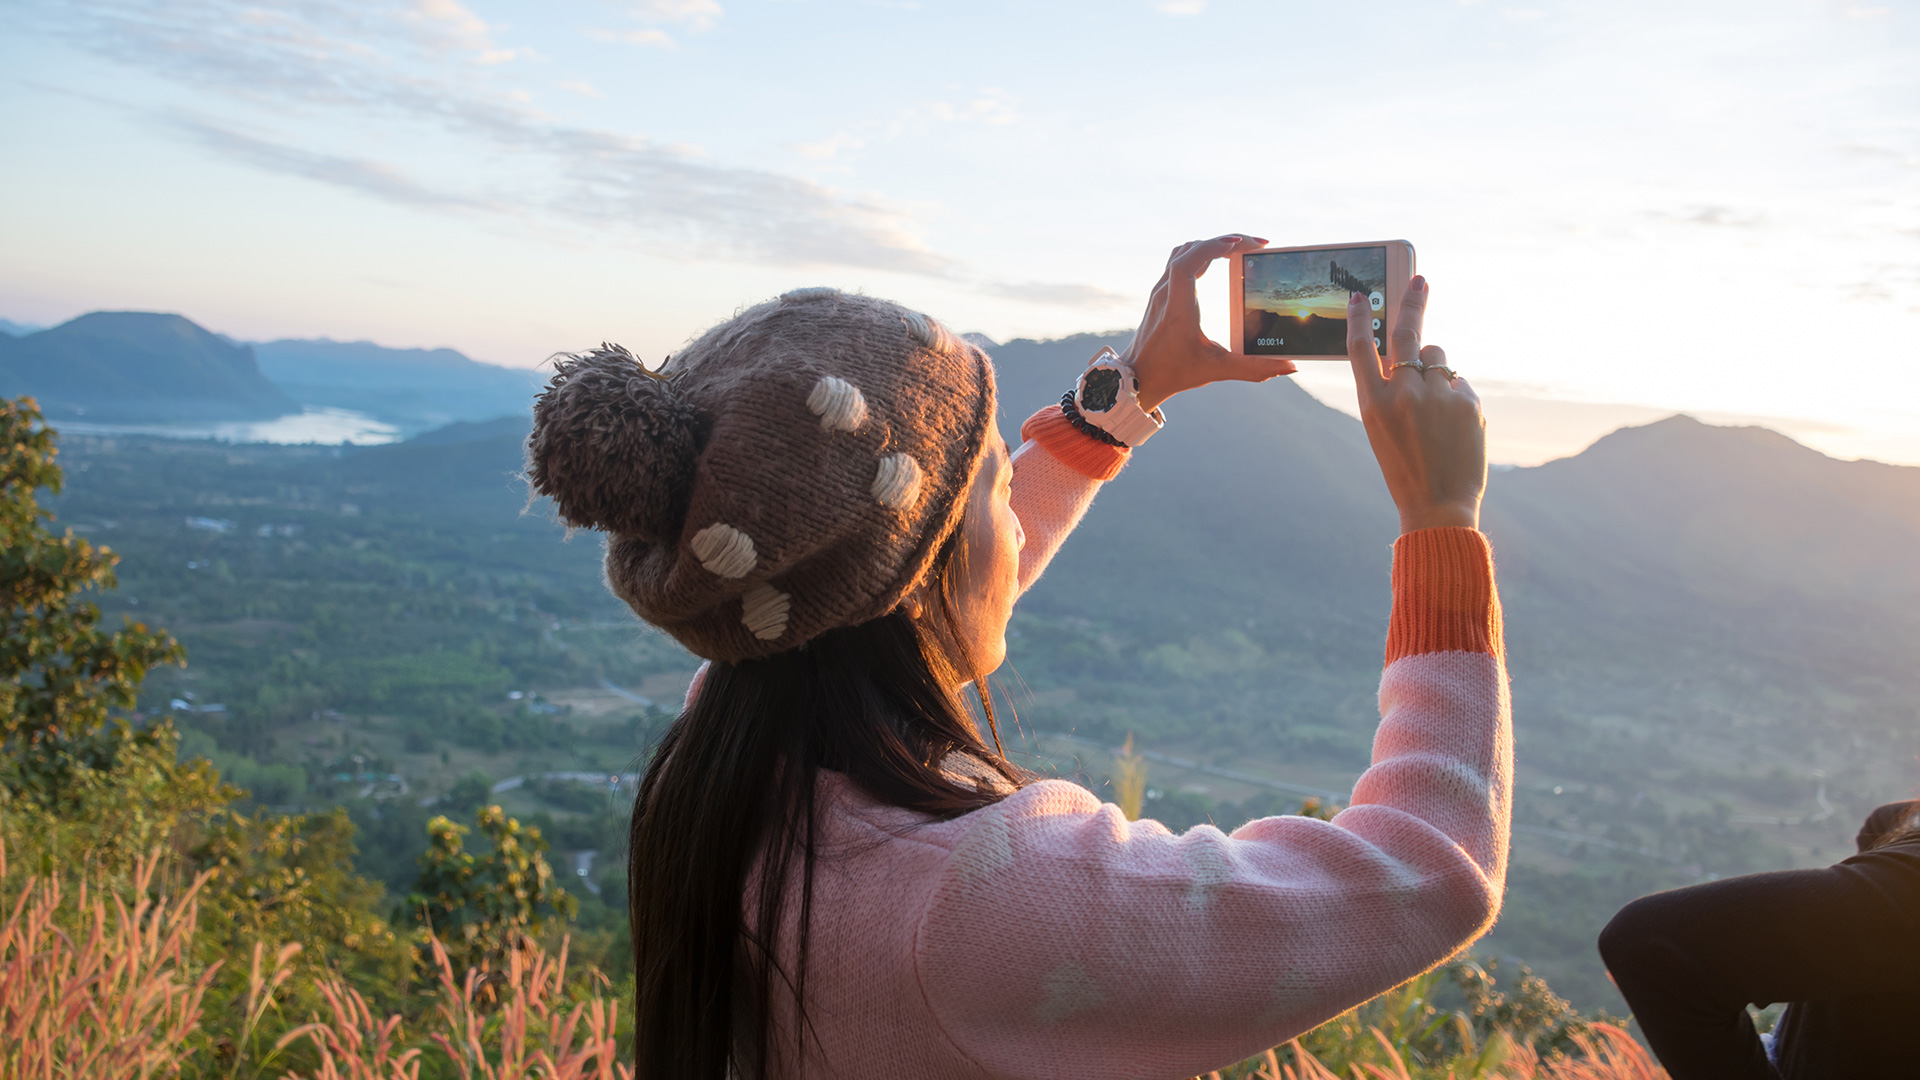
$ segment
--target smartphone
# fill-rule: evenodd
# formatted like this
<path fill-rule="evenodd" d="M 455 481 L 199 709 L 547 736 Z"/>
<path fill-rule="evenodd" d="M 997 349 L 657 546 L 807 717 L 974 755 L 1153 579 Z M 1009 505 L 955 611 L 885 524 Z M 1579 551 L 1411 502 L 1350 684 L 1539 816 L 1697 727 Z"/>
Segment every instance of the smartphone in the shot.
<path fill-rule="evenodd" d="M 1298 360 L 1345 360 L 1347 356 L 1347 316 L 1349 295 L 1357 291 L 1368 296 L 1374 341 L 1384 356 L 1391 320 L 1415 271 L 1415 248 L 1405 240 L 1263 249 L 1234 255 L 1231 260 L 1232 335 L 1235 353 Z"/>

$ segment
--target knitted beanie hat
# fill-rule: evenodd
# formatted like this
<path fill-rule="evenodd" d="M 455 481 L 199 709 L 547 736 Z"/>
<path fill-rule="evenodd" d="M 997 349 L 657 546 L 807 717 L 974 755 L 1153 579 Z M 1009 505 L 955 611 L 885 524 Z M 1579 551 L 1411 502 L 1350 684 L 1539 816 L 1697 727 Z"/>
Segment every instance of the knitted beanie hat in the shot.
<path fill-rule="evenodd" d="M 551 497 L 566 524 L 607 532 L 606 571 L 610 586 L 637 614 L 706 659 L 737 661 L 790 650 L 826 631 L 871 620 L 893 610 L 924 579 L 937 552 L 959 523 L 993 426 L 996 382 L 986 354 L 925 316 L 886 301 L 827 289 L 800 289 L 751 308 L 710 330 L 653 374 L 617 345 L 562 359 L 535 405 L 527 472 L 534 491 Z"/>

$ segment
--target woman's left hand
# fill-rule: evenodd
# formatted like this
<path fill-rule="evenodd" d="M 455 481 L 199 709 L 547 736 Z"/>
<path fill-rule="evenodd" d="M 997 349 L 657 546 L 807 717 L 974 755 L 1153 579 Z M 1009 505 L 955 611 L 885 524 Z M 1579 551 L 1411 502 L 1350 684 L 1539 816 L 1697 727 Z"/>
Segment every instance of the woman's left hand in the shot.
<path fill-rule="evenodd" d="M 1267 241 L 1243 235 L 1230 235 L 1181 245 L 1173 250 L 1165 272 L 1153 291 L 1139 329 L 1120 357 L 1137 373 L 1139 407 L 1150 412 L 1175 394 L 1214 382 L 1229 380 L 1259 382 L 1296 371 L 1294 363 L 1274 358 L 1238 355 L 1208 338 L 1201 330 L 1196 283 L 1214 260 L 1239 252 L 1259 250 Z"/>

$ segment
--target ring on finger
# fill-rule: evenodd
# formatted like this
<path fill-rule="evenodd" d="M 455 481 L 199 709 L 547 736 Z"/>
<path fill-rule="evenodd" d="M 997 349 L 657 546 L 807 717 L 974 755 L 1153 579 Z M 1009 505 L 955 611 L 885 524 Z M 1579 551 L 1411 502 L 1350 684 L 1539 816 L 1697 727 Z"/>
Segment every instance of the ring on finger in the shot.
<path fill-rule="evenodd" d="M 1415 360 L 1397 362 L 1391 365 L 1389 372 L 1402 368 L 1411 368 L 1417 371 L 1424 371 L 1428 367 L 1421 361 Z"/>
<path fill-rule="evenodd" d="M 1446 377 L 1450 380 L 1454 379 L 1458 377 L 1457 373 L 1453 369 L 1446 365 L 1442 364 L 1423 365 L 1423 371 L 1441 371 L 1446 373 Z"/>

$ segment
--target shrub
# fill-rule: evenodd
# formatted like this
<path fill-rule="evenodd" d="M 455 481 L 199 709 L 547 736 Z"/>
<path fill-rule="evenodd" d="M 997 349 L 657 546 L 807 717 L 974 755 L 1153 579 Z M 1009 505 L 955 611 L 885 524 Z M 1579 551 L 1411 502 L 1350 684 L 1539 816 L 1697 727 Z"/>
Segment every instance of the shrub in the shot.
<path fill-rule="evenodd" d="M 447 939 L 454 963 L 462 970 L 478 967 L 500 969 L 524 936 L 539 934 L 550 920 L 563 924 L 577 911 L 577 901 L 559 887 L 543 854 L 549 848 L 538 828 L 527 828 L 495 806 L 483 807 L 476 816 L 476 826 L 490 842 L 491 850 L 478 856 L 464 851 L 464 838 L 470 831 L 443 816 L 429 822 L 430 845 L 420 860 L 420 875 L 407 905 L 414 919 L 438 942 Z"/>

